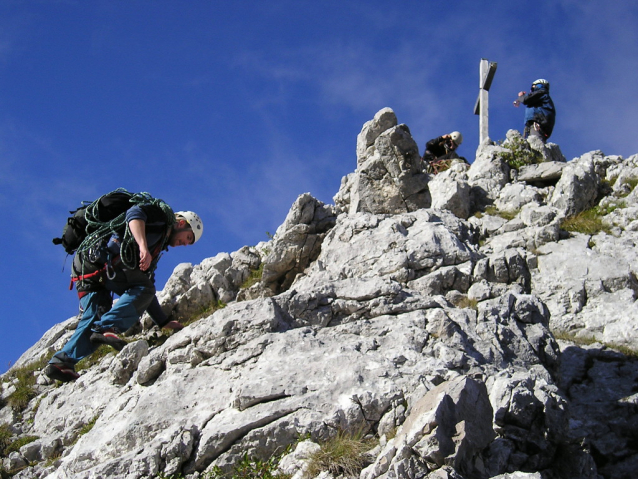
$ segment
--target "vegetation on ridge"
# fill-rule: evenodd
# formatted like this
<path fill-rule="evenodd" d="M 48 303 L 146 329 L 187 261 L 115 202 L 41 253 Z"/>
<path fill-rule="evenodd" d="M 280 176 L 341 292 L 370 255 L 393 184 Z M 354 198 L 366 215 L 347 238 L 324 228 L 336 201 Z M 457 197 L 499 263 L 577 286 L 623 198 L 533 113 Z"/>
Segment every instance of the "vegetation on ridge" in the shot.
<path fill-rule="evenodd" d="M 378 444 L 378 439 L 365 435 L 361 431 L 353 432 L 340 431 L 333 437 L 321 444 L 319 450 L 310 456 L 304 478 L 310 478 L 315 477 L 323 471 L 328 472 L 334 476 L 357 477 L 365 466 L 370 463 L 370 458 L 365 454 Z M 230 471 L 225 472 L 222 468 L 215 466 L 212 471 L 201 475 L 200 479 L 290 479 L 292 475 L 281 472 L 278 468 L 281 459 L 295 448 L 295 443 L 280 454 L 271 456 L 268 460 L 261 460 L 244 455 L 241 461 L 234 466 Z M 167 475 L 160 473 L 157 479 L 185 479 L 181 473 Z"/>
<path fill-rule="evenodd" d="M 33 362 L 20 367 L 15 368 L 5 375 L 4 380 L 13 383 L 15 389 L 7 399 L 7 403 L 15 411 L 19 413 L 26 408 L 30 400 L 37 396 L 37 392 L 35 388 L 36 380 L 36 372 L 45 367 L 52 355 L 51 353 Z"/>
<path fill-rule="evenodd" d="M 606 348 L 615 350 L 631 359 L 638 359 L 638 351 L 625 345 L 614 343 L 604 342 L 599 340 L 592 336 L 576 336 L 575 334 L 568 331 L 560 330 L 552 331 L 552 333 L 557 340 L 569 341 L 579 346 L 587 346 L 598 343 Z"/>
<path fill-rule="evenodd" d="M 241 460 L 229 473 L 224 473 L 219 467 L 215 467 L 211 473 L 203 478 L 206 479 L 289 479 L 293 476 L 278 472 L 278 465 L 282 457 L 288 452 L 288 450 L 281 455 L 273 456 L 266 461 L 250 458 L 245 454 Z"/>
<path fill-rule="evenodd" d="M 505 141 L 500 141 L 499 145 L 509 150 L 509 152 L 505 152 L 500 155 L 503 160 L 512 168 L 517 170 L 521 167 L 527 165 L 540 163 L 543 161 L 543 157 L 541 153 L 530 148 L 529 144 L 523 137 L 516 137 Z"/>
<path fill-rule="evenodd" d="M 219 300 L 212 300 L 209 304 L 204 306 L 197 312 L 193 316 L 186 320 L 182 321 L 182 324 L 185 326 L 189 325 L 199 320 L 209 316 L 218 310 L 226 307 L 226 304 Z"/>
<path fill-rule="evenodd" d="M 278 469 L 279 462 L 283 456 L 290 452 L 291 446 L 281 454 L 272 456 L 267 461 L 251 458 L 246 453 L 243 457 L 242 460 L 229 471 L 225 473 L 220 467 L 215 466 L 212 471 L 199 475 L 200 479 L 290 479 L 292 475 L 281 473 Z M 184 479 L 183 474 L 179 473 L 168 475 L 160 473 L 157 479 Z"/>
<path fill-rule="evenodd" d="M 520 210 L 510 211 L 503 211 L 494 206 L 487 206 L 485 209 L 485 214 L 492 216 L 497 216 L 509 221 L 515 218 L 519 214 Z"/>
<path fill-rule="evenodd" d="M 336 435 L 321 445 L 319 450 L 311 455 L 305 477 L 308 478 L 313 478 L 323 471 L 327 471 L 334 476 L 343 475 L 347 477 L 358 477 L 361 471 L 370 461 L 366 454 L 370 450 L 378 444 L 378 440 L 369 436 L 365 436 L 362 431 L 353 432 L 339 431 Z"/>
<path fill-rule="evenodd" d="M 78 362 L 75 366 L 76 372 L 90 368 L 94 365 L 100 362 L 102 359 L 110 354 L 114 353 L 114 350 L 110 346 L 106 345 L 100 345 L 93 354 L 84 358 Z"/>
<path fill-rule="evenodd" d="M 603 216 L 613 211 L 601 209 L 600 207 L 596 206 L 571 217 L 566 218 L 560 223 L 560 228 L 566 231 L 593 235 L 602 232 L 609 234 L 611 230 L 610 226 L 603 222 Z"/>
<path fill-rule="evenodd" d="M 262 275 L 263 277 L 264 262 L 261 262 L 258 268 L 250 270 L 250 276 L 244 282 L 240 287 L 240 289 L 247 289 L 257 283 L 261 281 Z"/>
<path fill-rule="evenodd" d="M 10 425 L 6 423 L 0 424 L 0 478 L 4 479 L 10 477 L 19 471 L 14 470 L 10 471 L 6 470 L 2 464 L 4 458 L 8 457 L 10 453 L 18 451 L 23 446 L 39 439 L 37 436 L 27 435 L 12 439 L 14 435 Z"/>

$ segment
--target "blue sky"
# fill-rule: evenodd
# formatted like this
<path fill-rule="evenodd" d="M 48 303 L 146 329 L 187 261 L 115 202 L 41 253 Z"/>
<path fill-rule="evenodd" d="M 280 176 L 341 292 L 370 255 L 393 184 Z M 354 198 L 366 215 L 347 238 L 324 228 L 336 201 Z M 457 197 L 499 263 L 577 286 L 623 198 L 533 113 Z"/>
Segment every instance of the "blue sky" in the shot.
<path fill-rule="evenodd" d="M 323 1 L 287 0 L 226 2 L 195 0 L 82 1 L 78 0 L 0 0 L 0 207 L 2 224 L 0 286 L 1 317 L 0 373 L 48 329 L 77 313 L 76 295 L 68 290 L 70 261 L 50 240 L 59 234 L 69 210 L 118 187 L 149 192 L 179 209 L 197 210 L 205 224 L 204 238 L 194 246 L 168 251 L 158 266 L 158 290 L 179 262 L 199 263 L 204 258 L 263 241 L 282 223 L 294 199 L 305 191 L 330 204 L 343 176 L 356 168 L 356 137 L 364 123 L 383 107 L 393 107 L 400 123 L 407 123 L 421 151 L 427 139 L 458 129 L 466 139 L 458 152 L 473 162 L 478 139 L 478 117 L 472 114 L 478 91 L 480 58 L 499 63 L 490 93 L 490 138 L 500 141 L 510 128 L 522 129 L 523 110 L 512 107 L 512 100 L 536 78 L 548 78 L 558 114 L 553 137 L 569 160 L 591 150 L 627 157 L 638 153 L 636 79 L 638 68 L 638 4 L 634 1 L 541 0 L 531 1 Z"/>

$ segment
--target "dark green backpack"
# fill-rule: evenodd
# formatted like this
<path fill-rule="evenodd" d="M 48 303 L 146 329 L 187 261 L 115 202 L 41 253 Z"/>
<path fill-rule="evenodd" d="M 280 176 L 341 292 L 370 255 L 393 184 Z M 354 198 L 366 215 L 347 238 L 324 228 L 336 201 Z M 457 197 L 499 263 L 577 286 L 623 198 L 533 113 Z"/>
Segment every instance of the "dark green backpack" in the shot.
<path fill-rule="evenodd" d="M 137 203 L 130 202 L 134 195 L 123 188 L 121 188 L 105 195 L 94 201 L 89 203 L 83 202 L 82 206 L 75 210 L 69 212 L 72 214 L 63 228 L 61 237 L 54 238 L 52 242 L 57 245 L 61 244 L 68 254 L 73 254 L 80 246 L 87 236 L 96 231 L 101 224 L 107 223 L 117 218 Z"/>

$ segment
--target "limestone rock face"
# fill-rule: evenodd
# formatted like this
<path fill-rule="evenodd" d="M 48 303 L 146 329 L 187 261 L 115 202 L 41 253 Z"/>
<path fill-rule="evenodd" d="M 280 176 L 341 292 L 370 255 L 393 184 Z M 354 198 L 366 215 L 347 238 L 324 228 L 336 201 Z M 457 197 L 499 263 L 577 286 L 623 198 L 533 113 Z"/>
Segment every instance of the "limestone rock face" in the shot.
<path fill-rule="evenodd" d="M 492 203 L 498 196 L 502 187 L 509 183 L 510 179 L 510 167 L 502 157 L 509 151 L 505 148 L 500 146 L 485 144 L 480 146 L 477 152 L 475 161 L 472 164 L 468 172 L 468 181 L 471 188 L 471 193 L 473 210 L 479 210 Z"/>
<path fill-rule="evenodd" d="M 388 443 L 375 463 L 367 468 L 360 476 L 365 479 L 372 479 L 380 477 L 404 477 L 408 474 L 426 474 L 432 469 L 436 470 L 447 464 L 461 472 L 472 475 L 483 469 L 482 465 L 473 464 L 474 457 L 494 439 L 495 433 L 492 426 L 492 408 L 484 385 L 466 377 L 444 382 L 432 389 L 416 402 L 411 412 L 406 419 L 398 435 Z"/>
<path fill-rule="evenodd" d="M 638 419 L 635 413 L 638 396 L 635 391 L 635 385 L 638 378 L 638 362 L 634 356 L 629 360 L 622 354 L 604 347 L 599 343 L 581 347 L 561 341 L 561 360 L 563 364 L 560 385 L 571 399 L 570 404 L 573 418 L 571 428 L 576 430 L 578 436 L 586 437 L 592 449 L 608 459 L 598 468 L 602 477 L 630 477 L 635 474 L 637 459 L 628 446 L 634 436 Z M 577 464 L 574 470 L 587 464 Z M 596 389 L 592 388 L 591 384 L 596 384 Z M 613 409 L 613 416 L 608 416 Z"/>
<path fill-rule="evenodd" d="M 467 169 L 467 165 L 463 163 L 455 163 L 451 168 L 435 176 L 433 180 L 429 182 L 428 186 L 432 198 L 431 207 L 435 209 L 441 209 L 449 211 L 459 218 L 466 219 L 469 217 L 471 210 L 471 188 L 468 182 Z"/>
<path fill-rule="evenodd" d="M 376 215 L 362 213 L 340 217 L 336 225 L 330 232 L 315 263 L 309 268 L 307 276 L 300 277 L 292 288 L 304 288 L 311 283 L 334 281 L 340 279 L 386 277 L 404 282 L 412 280 L 445 266 L 459 265 L 471 261 L 476 248 L 473 242 L 475 238 L 471 229 L 463 222 L 447 211 L 420 210 L 413 213 L 380 217 Z"/>
<path fill-rule="evenodd" d="M 568 164 L 564 170 L 549 202 L 550 205 L 555 207 L 565 216 L 572 216 L 594 206 L 598 191 L 600 181 L 595 169 L 595 160 L 603 157 L 602 152 L 592 152 L 584 155 Z"/>
<path fill-rule="evenodd" d="M 344 432 L 358 432 L 379 442 L 366 453 L 359 479 L 509 479 L 566 477 L 584 479 L 633 477 L 638 461 L 636 442 L 636 358 L 628 353 L 638 350 L 638 254 L 638 154 L 626 159 L 593 151 L 566 163 L 557 145 L 528 143 L 512 130 L 503 145 L 482 144 L 471 167 L 459 163 L 434 176 L 426 174 L 407 126 L 399 124 L 392 109 L 382 109 L 357 137 L 357 169 L 343 180 L 334 205 L 326 205 L 306 193 L 299 196 L 271 241 L 176 267 L 158 297 L 167 315 L 191 324 L 169 335 L 152 328 L 148 318 L 128 333 L 128 346 L 89 363 L 74 383 L 56 384 L 30 365 L 62 347 L 78 324 L 77 316 L 56 325 L 29 349 L 0 383 L 0 423 L 9 444 L 0 464 L 16 478 L 203 478 L 218 468 L 228 472 L 246 456 L 265 461 L 292 449 L 278 464 L 281 472 L 303 479 L 313 455 L 326 441 Z M 597 230 L 568 231 L 564 220 L 596 205 Z M 516 168 L 514 150 L 544 162 Z M 324 470 L 313 479 L 337 479 L 340 474 Z"/>
<path fill-rule="evenodd" d="M 566 165 L 566 163 L 560 162 L 544 162 L 542 163 L 525 165 L 520 168 L 517 177 L 518 181 L 520 181 L 532 184 L 537 183 L 551 182 L 552 181 L 556 182 L 561 177 L 562 172 Z"/>
<path fill-rule="evenodd" d="M 338 211 L 351 213 L 366 212 L 377 214 L 395 214 L 412 211 L 429 206 L 431 201 L 427 185 L 428 178 L 424 171 L 418 148 L 406 125 L 398 125 L 393 111 L 387 108 L 380 111 L 371 122 L 366 123 L 358 137 L 357 144 L 357 170 L 342 181 L 341 187 L 334 199 Z"/>
<path fill-rule="evenodd" d="M 391 108 L 383 108 L 377 113 L 373 119 L 365 123 L 357 137 L 356 149 L 357 157 L 357 166 L 363 164 L 367 158 L 371 157 L 374 153 L 374 147 L 376 139 L 384 132 L 398 125 L 397 116 Z"/>
<path fill-rule="evenodd" d="M 261 254 L 255 247 L 244 247 L 232 254 L 220 253 L 212 258 L 208 258 L 198 265 L 184 264 L 178 265 L 169 279 L 164 289 L 158 294 L 158 298 L 166 314 L 177 320 L 186 320 L 220 302 L 227 303 L 236 299 L 238 293 L 253 271 L 257 270 L 261 263 Z M 146 321 L 147 326 L 152 324 L 149 317 Z"/>
<path fill-rule="evenodd" d="M 523 183 L 511 183 L 504 186 L 494 204 L 499 211 L 510 212 L 515 212 L 520 210 L 526 205 L 533 202 L 537 203 L 542 201 L 542 196 L 537 189 Z"/>
<path fill-rule="evenodd" d="M 300 196 L 293 205 L 285 221 L 278 229 L 274 239 L 271 243 L 270 250 L 264 261 L 262 281 L 263 285 L 275 294 L 287 290 L 294 280 L 297 274 L 301 273 L 316 259 L 320 252 L 322 242 L 328 230 L 334 226 L 336 219 L 332 206 L 327 206 L 313 198 L 309 193 Z"/>

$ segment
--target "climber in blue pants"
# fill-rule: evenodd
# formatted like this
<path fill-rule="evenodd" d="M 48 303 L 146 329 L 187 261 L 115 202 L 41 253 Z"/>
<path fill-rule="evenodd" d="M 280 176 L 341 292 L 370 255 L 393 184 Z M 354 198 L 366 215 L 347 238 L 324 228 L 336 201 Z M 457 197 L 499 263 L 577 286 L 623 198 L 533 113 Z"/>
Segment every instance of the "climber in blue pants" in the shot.
<path fill-rule="evenodd" d="M 98 346 L 90 341 L 94 322 L 110 309 L 112 304 L 111 292 L 105 289 L 98 291 L 88 293 L 80 298 L 80 309 L 82 312 L 82 317 L 72 336 L 62 349 L 61 351 L 55 354 L 51 361 L 54 368 L 47 367 L 45 371 L 50 376 L 49 372 L 56 374 L 55 369 L 62 369 L 66 366 L 69 371 L 64 371 L 65 374 L 77 377 L 77 374 L 70 374 L 74 369 L 72 366 L 79 360 L 92 354 Z"/>
<path fill-rule="evenodd" d="M 524 138 L 528 138 L 531 135 L 537 136 L 545 143 L 552 133 L 555 124 L 556 116 L 556 110 L 553 102 L 549 94 L 550 83 L 544 79 L 538 79 L 533 82 L 531 86 L 531 90 L 529 94 L 524 91 L 518 92 L 519 99 L 513 103 L 516 107 L 521 103 L 526 106 L 525 115 L 524 134 Z"/>
<path fill-rule="evenodd" d="M 91 354 L 102 344 L 107 344 L 119 351 L 127 344 L 119 335 L 135 325 L 146 310 L 158 326 L 181 330 L 182 326 L 178 321 L 170 321 L 163 312 L 155 295 L 154 271 L 162 252 L 172 247 L 194 244 L 202 235 L 203 225 L 198 215 L 189 211 L 173 213 L 154 205 L 135 205 L 126 212 L 126 232 L 114 232 L 110 239 L 90 250 L 76 253 L 73 263 L 73 277 L 80 300 L 82 317 L 73 335 L 61 350 L 53 356 L 45 370 L 48 377 L 66 382 L 76 380 L 79 376 L 75 371 L 75 364 L 81 359 Z M 120 255 L 123 238 L 131 238 L 135 258 L 132 264 Z M 113 307 L 112 293 L 118 294 L 119 298 Z"/>
<path fill-rule="evenodd" d="M 124 332 L 136 324 L 139 318 L 155 299 L 155 289 L 149 277 L 140 270 L 116 270 L 116 278 L 112 280 L 107 279 L 102 290 L 88 293 L 80 298 L 80 307 L 83 312 L 82 317 L 73 335 L 61 351 L 54 356 L 53 364 L 57 363 L 56 359 L 62 359 L 64 363 L 71 361 L 76 362 L 93 353 L 100 343 L 108 344 L 117 349 L 121 350 L 127 343 L 118 337 L 115 331 Z M 167 325 L 175 327 L 166 317 L 158 304 L 158 308 L 152 318 L 158 326 L 163 327 Z M 119 296 L 117 303 L 112 308 L 112 300 L 111 291 Z M 98 333 L 108 339 L 100 341 Z"/>

